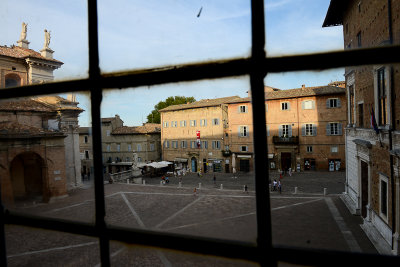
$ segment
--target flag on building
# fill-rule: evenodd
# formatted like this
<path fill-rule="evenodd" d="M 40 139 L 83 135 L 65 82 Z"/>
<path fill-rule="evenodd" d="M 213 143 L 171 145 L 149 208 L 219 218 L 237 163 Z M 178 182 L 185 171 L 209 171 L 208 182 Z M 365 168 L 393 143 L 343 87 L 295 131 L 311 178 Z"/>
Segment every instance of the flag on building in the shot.
<path fill-rule="evenodd" d="M 380 131 L 377 125 L 375 117 L 374 109 L 372 107 L 371 110 L 371 128 L 373 128 L 377 134 L 379 134 L 379 130 Z"/>

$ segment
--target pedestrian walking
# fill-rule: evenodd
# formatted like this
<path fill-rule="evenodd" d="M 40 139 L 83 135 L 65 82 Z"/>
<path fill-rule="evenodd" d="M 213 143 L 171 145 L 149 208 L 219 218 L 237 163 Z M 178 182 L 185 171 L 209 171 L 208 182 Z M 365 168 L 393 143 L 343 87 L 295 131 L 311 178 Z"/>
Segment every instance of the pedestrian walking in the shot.
<path fill-rule="evenodd" d="M 279 179 L 282 179 L 283 177 L 282 173 L 284 172 L 282 171 L 281 170 Z"/>
<path fill-rule="evenodd" d="M 276 189 L 277 186 L 277 183 L 276 179 L 274 179 L 273 184 L 273 190 L 271 191 L 276 191 L 277 187 Z"/>
<path fill-rule="evenodd" d="M 197 196 L 197 188 L 195 187 L 193 192 L 194 196 Z"/>
<path fill-rule="evenodd" d="M 215 186 L 216 183 L 216 175 L 214 173 L 213 180 Z"/>
<path fill-rule="evenodd" d="M 292 176 L 292 169 L 290 167 L 288 172 L 289 176 Z"/>
<path fill-rule="evenodd" d="M 280 195 L 282 191 L 282 187 L 280 179 L 278 182 L 278 188 Z"/>
<path fill-rule="evenodd" d="M 244 187 L 244 190 L 247 194 L 248 192 L 248 188 L 247 183 Z"/>

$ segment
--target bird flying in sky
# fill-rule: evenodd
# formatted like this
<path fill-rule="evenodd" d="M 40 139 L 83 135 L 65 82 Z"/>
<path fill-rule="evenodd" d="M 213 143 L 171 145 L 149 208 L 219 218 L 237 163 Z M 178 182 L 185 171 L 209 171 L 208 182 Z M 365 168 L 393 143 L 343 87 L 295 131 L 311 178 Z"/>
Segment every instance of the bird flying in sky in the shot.
<path fill-rule="evenodd" d="M 197 17 L 200 17 L 203 7 L 201 7 L 198 14 L 197 13 Z"/>

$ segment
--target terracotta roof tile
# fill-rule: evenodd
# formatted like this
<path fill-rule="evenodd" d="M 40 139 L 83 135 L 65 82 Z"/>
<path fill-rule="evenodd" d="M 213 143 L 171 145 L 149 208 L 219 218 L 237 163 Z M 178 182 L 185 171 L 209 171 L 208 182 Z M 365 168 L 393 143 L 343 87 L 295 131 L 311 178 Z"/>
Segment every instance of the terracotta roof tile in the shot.
<path fill-rule="evenodd" d="M 302 97 L 321 95 L 340 94 L 345 94 L 345 88 L 341 87 L 333 86 L 325 86 L 309 87 L 292 89 L 273 91 L 268 90 L 265 94 L 266 100 L 291 98 Z M 248 97 L 240 98 L 233 100 L 227 103 L 237 103 L 250 102 L 252 98 Z"/>
<path fill-rule="evenodd" d="M 143 134 L 160 133 L 161 131 L 161 125 L 159 124 L 151 123 L 147 123 L 142 126 L 124 126 L 114 129 L 112 132 L 113 135 L 134 134 Z"/>
<path fill-rule="evenodd" d="M 345 88 L 338 87 L 334 86 L 319 86 L 317 87 L 309 87 L 292 89 L 276 91 L 272 92 L 267 92 L 265 93 L 266 99 L 271 99 L 292 98 L 299 97 L 314 96 L 319 95 L 340 94 L 344 94 L 345 92 Z"/>
<path fill-rule="evenodd" d="M 47 106 L 32 99 L 26 98 L 22 99 L 14 100 L 0 100 L 0 111 L 23 111 L 44 112 L 54 112 L 56 111 L 52 108 L 53 107 Z"/>
<path fill-rule="evenodd" d="M 179 110 L 196 108 L 205 107 L 218 106 L 240 98 L 239 96 L 231 96 L 227 97 L 212 99 L 203 99 L 192 103 L 176 105 L 173 105 L 160 110 L 160 112 L 172 111 Z"/>
<path fill-rule="evenodd" d="M 15 137 L 16 135 L 19 136 L 24 136 L 28 137 L 44 135 L 52 135 L 63 136 L 65 135 L 61 132 L 53 131 L 28 125 L 20 124 L 16 122 L 11 122 L 8 121 L 4 122 L 0 122 L 0 136 L 4 137 L 5 136 Z"/>
<path fill-rule="evenodd" d="M 23 59 L 30 57 L 31 57 L 44 60 L 49 61 L 55 62 L 63 64 L 64 63 L 60 61 L 55 59 L 51 59 L 43 57 L 40 53 L 35 51 L 31 49 L 28 49 L 17 46 L 13 46 L 9 47 L 5 46 L 0 46 L 0 55 L 16 58 L 20 58 Z"/>

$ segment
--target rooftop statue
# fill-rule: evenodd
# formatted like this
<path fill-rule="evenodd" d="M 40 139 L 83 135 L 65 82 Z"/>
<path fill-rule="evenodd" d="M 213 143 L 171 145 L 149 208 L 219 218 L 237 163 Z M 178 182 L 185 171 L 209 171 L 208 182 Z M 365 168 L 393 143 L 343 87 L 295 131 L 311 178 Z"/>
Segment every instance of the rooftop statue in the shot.
<path fill-rule="evenodd" d="M 27 24 L 23 22 L 22 23 L 22 29 L 20 37 L 20 40 L 25 40 L 27 35 Z"/>
<path fill-rule="evenodd" d="M 44 33 L 45 31 L 45 36 L 44 49 L 49 49 L 50 39 L 51 38 L 50 35 L 50 31 L 47 31 L 45 28 Z"/>

